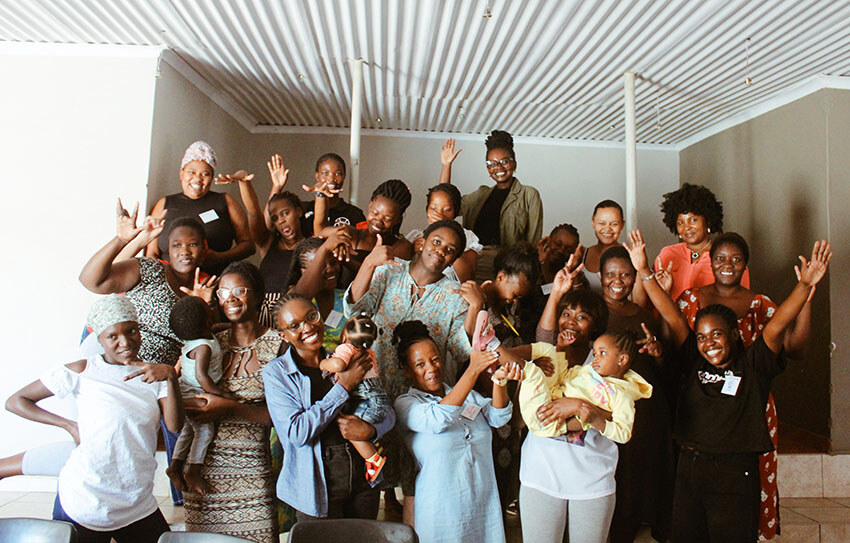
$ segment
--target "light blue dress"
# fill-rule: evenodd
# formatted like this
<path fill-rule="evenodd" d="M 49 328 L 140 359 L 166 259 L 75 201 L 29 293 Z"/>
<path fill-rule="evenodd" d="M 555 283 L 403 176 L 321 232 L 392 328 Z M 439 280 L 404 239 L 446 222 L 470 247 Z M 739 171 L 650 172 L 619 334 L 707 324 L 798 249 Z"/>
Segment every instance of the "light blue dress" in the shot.
<path fill-rule="evenodd" d="M 493 407 L 491 400 L 474 391 L 470 393 L 462 406 L 439 405 L 442 398 L 411 387 L 407 393 L 397 397 L 395 404 L 399 427 L 405 434 L 405 439 L 420 468 L 416 481 L 415 528 L 421 542 L 504 543 L 505 537 L 498 491 L 493 465 L 491 428 L 505 425 L 511 419 L 512 405 L 499 409 Z M 473 421 L 460 414 L 470 405 L 482 408 Z M 452 389 L 444 383 L 445 393 Z"/>

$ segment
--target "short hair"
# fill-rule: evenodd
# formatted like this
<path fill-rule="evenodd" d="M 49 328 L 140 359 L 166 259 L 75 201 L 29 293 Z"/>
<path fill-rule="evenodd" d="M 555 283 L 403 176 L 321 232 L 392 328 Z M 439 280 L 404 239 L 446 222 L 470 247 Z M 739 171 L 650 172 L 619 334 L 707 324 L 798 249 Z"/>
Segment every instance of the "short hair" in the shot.
<path fill-rule="evenodd" d="M 555 235 L 557 232 L 562 231 L 575 236 L 576 238 L 580 240 L 580 235 L 576 227 L 569 223 L 563 223 L 554 227 L 550 233 L 550 237 Z"/>
<path fill-rule="evenodd" d="M 286 201 L 290 203 L 296 210 L 302 210 L 300 197 L 290 191 L 282 191 L 271 196 L 268 201 L 268 204 L 278 201 Z"/>
<path fill-rule="evenodd" d="M 306 267 L 304 260 L 305 256 L 317 250 L 321 247 L 325 240 L 318 237 L 310 237 L 302 240 L 297 244 L 293 252 L 293 256 L 290 264 L 289 277 L 289 286 L 295 286 L 302 276 L 302 267 Z"/>
<path fill-rule="evenodd" d="M 633 330 L 624 330 L 619 332 L 607 332 L 601 335 L 610 335 L 613 341 L 618 350 L 629 357 L 629 364 L 633 363 L 638 353 L 640 347 L 637 342 L 640 338 Z"/>
<path fill-rule="evenodd" d="M 593 211 L 592 217 L 595 217 L 596 213 L 599 209 L 608 208 L 614 208 L 618 210 L 622 218 L 625 220 L 624 212 L 621 206 L 615 201 L 610 199 L 606 199 L 596 204 Z"/>
<path fill-rule="evenodd" d="M 621 259 L 626 261 L 629 267 L 634 271 L 636 271 L 631 261 L 631 258 L 626 248 L 620 245 L 611 247 L 604 251 L 600 258 L 600 264 L 599 271 L 603 271 L 607 262 L 613 259 Z"/>
<path fill-rule="evenodd" d="M 516 159 L 514 148 L 513 138 L 510 133 L 500 130 L 492 130 L 485 140 L 486 152 L 485 156 L 495 149 L 502 149 L 507 151 L 510 155 L 512 159 Z"/>
<path fill-rule="evenodd" d="M 716 251 L 723 245 L 734 245 L 743 253 L 745 265 L 748 264 L 749 256 L 749 250 L 747 242 L 740 234 L 733 232 L 725 232 L 716 237 L 713 241 L 709 250 L 710 258 L 713 260 Z"/>
<path fill-rule="evenodd" d="M 171 234 L 178 228 L 185 227 L 193 230 L 204 240 L 206 240 L 206 232 L 202 223 L 193 217 L 181 217 L 168 222 L 166 235 L 166 239 L 170 239 Z"/>
<path fill-rule="evenodd" d="M 290 293 L 283 294 L 275 303 L 272 309 L 272 323 L 274 328 L 280 331 L 278 324 L 278 318 L 281 311 L 285 305 L 292 301 L 297 300 L 303 301 L 315 307 L 312 301 L 304 295 L 296 292 L 288 292 Z"/>
<path fill-rule="evenodd" d="M 694 326 L 694 332 L 696 332 L 698 325 L 703 318 L 711 316 L 717 316 L 721 318 L 726 326 L 732 339 L 735 340 L 735 344 L 742 340 L 738 327 L 738 321 L 737 316 L 733 310 L 726 306 L 721 304 L 711 304 L 698 310 L 695 317 Z"/>
<path fill-rule="evenodd" d="M 265 287 L 262 275 L 258 268 L 253 264 L 245 260 L 231 262 L 222 272 L 220 278 L 230 274 L 236 274 L 242 276 L 250 285 L 255 294 L 258 305 L 261 303 L 265 295 Z"/>
<path fill-rule="evenodd" d="M 443 192 L 450 198 L 455 212 L 455 216 L 459 215 L 461 210 L 462 200 L 461 193 L 457 187 L 448 183 L 441 183 L 428 189 L 427 195 L 426 206 L 430 205 L 431 198 L 435 192 Z"/>
<path fill-rule="evenodd" d="M 352 316 L 343 326 L 342 334 L 345 338 L 345 342 L 351 344 L 360 349 L 366 349 L 371 347 L 378 335 L 378 327 L 370 317 L 364 313 L 360 313 Z"/>
<path fill-rule="evenodd" d="M 525 276 L 531 285 L 535 285 L 540 274 L 540 266 L 538 253 L 536 248 L 527 242 L 522 241 L 510 246 L 505 246 L 496 255 L 493 266 L 494 276 L 500 272 L 504 272 L 506 275 L 516 277 L 521 274 Z"/>
<path fill-rule="evenodd" d="M 415 344 L 421 341 L 428 340 L 434 342 L 426 325 L 422 321 L 416 320 L 402 322 L 394 328 L 392 342 L 396 349 L 398 366 L 403 369 L 407 368 L 407 358 L 409 349 Z"/>
<path fill-rule="evenodd" d="M 207 303 L 201 298 L 193 296 L 187 296 L 178 300 L 172 308 L 169 318 L 169 324 L 172 330 L 178 338 L 184 341 L 194 340 L 204 337 L 208 331 L 207 320 L 208 320 L 209 310 Z"/>
<path fill-rule="evenodd" d="M 343 158 L 339 155 L 335 153 L 327 153 L 320 156 L 316 163 L 315 171 L 318 172 L 322 163 L 331 160 L 336 162 L 340 165 L 344 175 L 345 175 L 346 171 L 346 164 Z"/>
<path fill-rule="evenodd" d="M 594 340 L 600 336 L 607 328 L 609 315 L 609 310 L 603 298 L 594 292 L 588 289 L 570 290 L 563 296 L 558 305 L 558 318 L 566 308 L 578 308 L 589 315 L 592 321 L 593 327 L 590 333 L 590 340 Z"/>
<path fill-rule="evenodd" d="M 456 258 L 460 257 L 466 251 L 466 236 L 462 226 L 459 223 L 452 219 L 443 219 L 430 224 L 423 233 L 423 238 L 427 239 L 430 234 L 440 228 L 449 228 L 455 233 L 458 239 Z"/>
<path fill-rule="evenodd" d="M 722 232 L 723 226 L 723 207 L 711 190 L 703 186 L 686 183 L 677 190 L 664 194 L 662 203 L 660 205 L 664 223 L 673 234 L 677 236 L 677 219 L 680 214 L 690 213 L 704 217 L 707 228 L 714 232 Z"/>

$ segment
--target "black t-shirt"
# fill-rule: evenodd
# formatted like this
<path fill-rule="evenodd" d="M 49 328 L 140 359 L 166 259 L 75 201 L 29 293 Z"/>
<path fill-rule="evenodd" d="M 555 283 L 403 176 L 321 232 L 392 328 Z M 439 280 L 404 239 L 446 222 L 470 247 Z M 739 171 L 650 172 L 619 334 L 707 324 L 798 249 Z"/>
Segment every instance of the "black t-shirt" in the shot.
<path fill-rule="evenodd" d="M 293 255 L 295 251 L 289 250 L 281 249 L 276 238 L 272 242 L 267 252 L 260 265 L 260 271 L 263 278 L 266 293 L 283 293 L 287 289 Z"/>
<path fill-rule="evenodd" d="M 311 406 L 322 399 L 333 388 L 334 384 L 331 380 L 322 376 L 322 370 L 301 364 L 296 362 L 296 366 L 300 372 L 310 379 L 311 395 Z M 336 419 L 329 422 L 321 434 L 321 444 L 323 448 L 344 443 L 347 441 L 341 435 Z"/>
<path fill-rule="evenodd" d="M 481 244 L 486 246 L 491 245 L 501 245 L 500 232 L 500 216 L 502 207 L 510 191 L 511 187 L 503 189 L 493 188 L 484 203 L 473 227 L 473 231 L 479 238 Z"/>
<path fill-rule="evenodd" d="M 359 223 L 365 221 L 365 215 L 361 209 L 351 204 L 346 202 L 340 198 L 338 204 L 334 207 L 328 209 L 328 224 L 335 226 L 340 224 L 347 225 L 354 227 Z M 313 235 L 313 225 L 315 201 L 302 201 L 303 216 L 302 219 L 302 232 L 305 237 L 309 237 Z"/>
<path fill-rule="evenodd" d="M 674 427 L 673 438 L 681 444 L 708 453 L 763 453 L 773 450 L 765 419 L 765 411 L 772 379 L 786 368 L 786 360 L 783 352 L 776 354 L 769 349 L 761 337 L 749 347 L 739 352 L 729 367 L 724 370 L 715 367 L 702 357 L 697 347 L 696 335 L 692 331 L 679 351 L 683 380 Z M 721 392 L 730 376 L 739 377 L 740 381 L 734 395 Z"/>
<path fill-rule="evenodd" d="M 235 232 L 230 217 L 225 194 L 211 191 L 199 199 L 192 199 L 181 193 L 166 196 L 164 206 L 167 211 L 165 222 L 167 228 L 170 221 L 185 217 L 190 217 L 199 221 L 204 227 L 206 241 L 210 249 L 219 252 L 224 252 L 231 248 L 235 240 Z M 168 236 L 164 234 L 159 236 L 157 242 L 161 259 L 169 260 Z M 201 270 L 211 275 L 219 275 L 229 263 L 223 262 L 215 265 L 201 265 Z"/>

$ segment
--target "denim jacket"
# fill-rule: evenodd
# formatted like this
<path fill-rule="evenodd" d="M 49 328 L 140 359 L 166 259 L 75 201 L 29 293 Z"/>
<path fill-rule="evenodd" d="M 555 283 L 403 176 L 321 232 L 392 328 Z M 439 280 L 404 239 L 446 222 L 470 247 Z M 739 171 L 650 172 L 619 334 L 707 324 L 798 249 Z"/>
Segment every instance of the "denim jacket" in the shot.
<path fill-rule="evenodd" d="M 502 206 L 499 219 L 500 225 L 500 238 L 502 246 L 511 246 L 520 241 L 525 241 L 534 244 L 542 238 L 543 216 L 542 202 L 538 191 L 533 187 L 523 185 L 514 177 L 509 193 Z M 464 227 L 472 230 L 484 204 L 494 187 L 482 185 L 475 191 L 462 197 L 461 213 Z"/>
<path fill-rule="evenodd" d="M 299 371 L 292 357 L 291 346 L 284 354 L 268 363 L 262 371 L 267 405 L 283 449 L 283 463 L 276 487 L 277 496 L 297 510 L 312 516 L 326 517 L 328 509 L 327 485 L 324 472 L 320 436 L 328 424 L 333 424 L 341 409 L 349 397 L 348 392 L 338 383 L 318 402 L 311 404 L 311 394 L 310 379 Z M 375 425 L 377 440 L 393 427 L 396 419 L 394 411 L 390 409 L 385 419 Z"/>

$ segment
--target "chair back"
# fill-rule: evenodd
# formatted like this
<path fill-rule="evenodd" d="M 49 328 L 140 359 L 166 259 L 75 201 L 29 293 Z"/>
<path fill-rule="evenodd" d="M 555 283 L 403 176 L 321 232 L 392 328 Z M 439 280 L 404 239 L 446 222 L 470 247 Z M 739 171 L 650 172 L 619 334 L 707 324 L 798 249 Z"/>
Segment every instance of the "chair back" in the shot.
<path fill-rule="evenodd" d="M 166 532 L 160 536 L 157 543 L 252 543 L 251 541 L 241 538 L 233 536 L 213 533 L 195 532 Z"/>
<path fill-rule="evenodd" d="M 0 523 L 0 542 L 7 543 L 77 543 L 77 533 L 73 525 L 69 522 L 32 518 L 1 518 Z"/>
<path fill-rule="evenodd" d="M 418 538 L 412 527 L 400 523 L 363 519 L 328 519 L 322 520 L 297 522 L 294 526 L 290 535 L 289 543 L 339 543 L 343 540 L 347 543 L 418 543 Z"/>

